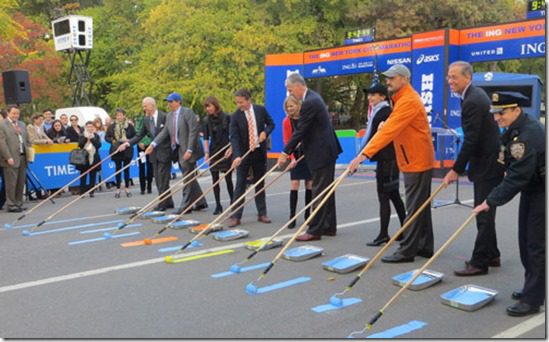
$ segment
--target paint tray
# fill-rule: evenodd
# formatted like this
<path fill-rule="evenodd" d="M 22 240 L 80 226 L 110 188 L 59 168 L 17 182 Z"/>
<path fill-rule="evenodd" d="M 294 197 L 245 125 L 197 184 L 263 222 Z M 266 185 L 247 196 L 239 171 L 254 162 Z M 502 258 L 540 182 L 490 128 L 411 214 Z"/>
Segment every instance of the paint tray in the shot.
<path fill-rule="evenodd" d="M 178 215 L 172 214 L 168 215 L 166 215 L 153 218 L 152 222 L 154 223 L 163 224 L 168 223 L 172 221 L 177 218 L 178 218 Z"/>
<path fill-rule="evenodd" d="M 196 220 L 180 220 L 182 221 L 177 221 L 169 224 L 168 227 L 168 228 L 175 229 L 183 229 L 194 226 L 195 226 L 201 223 L 200 222 Z"/>
<path fill-rule="evenodd" d="M 416 291 L 424 289 L 429 287 L 441 281 L 445 274 L 430 270 L 424 270 L 420 276 L 416 278 L 414 282 L 408 287 L 408 289 Z M 418 269 L 411 271 L 400 274 L 393 277 L 393 284 L 399 286 L 403 286 L 413 277 L 415 273 Z"/>
<path fill-rule="evenodd" d="M 363 257 L 351 254 L 346 254 L 327 261 L 322 263 L 322 265 L 325 270 L 334 272 L 342 274 L 351 272 L 366 265 L 370 258 Z"/>
<path fill-rule="evenodd" d="M 115 214 L 122 215 L 128 215 L 133 214 L 137 212 L 142 209 L 142 207 L 132 206 L 128 207 L 120 208 L 115 209 Z"/>
<path fill-rule="evenodd" d="M 189 228 L 189 231 L 194 234 L 197 234 L 201 232 L 208 227 L 208 224 L 199 224 Z M 210 227 L 209 232 L 209 233 L 223 230 L 223 225 L 221 224 L 214 224 Z"/>
<path fill-rule="evenodd" d="M 302 261 L 306 260 L 322 255 L 323 251 L 322 248 L 310 245 L 306 245 L 294 248 L 293 248 L 286 251 L 283 255 L 285 259 L 293 261 Z"/>
<path fill-rule="evenodd" d="M 474 311 L 479 309 L 493 300 L 498 293 L 496 290 L 490 289 L 475 285 L 467 284 L 444 293 L 440 296 L 442 303 L 465 311 Z"/>
<path fill-rule="evenodd" d="M 149 212 L 145 212 L 142 216 L 143 218 L 150 219 L 157 217 L 164 216 L 166 215 L 166 213 L 162 211 L 147 211 Z"/>
<path fill-rule="evenodd" d="M 244 243 L 246 249 L 255 250 L 263 245 L 264 242 L 268 240 L 268 238 L 263 238 L 265 239 L 261 239 Z M 267 244 L 260 249 L 260 251 L 262 251 L 270 249 L 279 247 L 283 245 L 283 240 L 281 239 L 277 239 L 275 238 Z"/>
<path fill-rule="evenodd" d="M 231 229 L 233 230 L 220 231 L 212 234 L 213 239 L 214 239 L 218 241 L 229 241 L 247 237 L 249 234 L 249 232 L 245 230 L 241 229 Z"/>

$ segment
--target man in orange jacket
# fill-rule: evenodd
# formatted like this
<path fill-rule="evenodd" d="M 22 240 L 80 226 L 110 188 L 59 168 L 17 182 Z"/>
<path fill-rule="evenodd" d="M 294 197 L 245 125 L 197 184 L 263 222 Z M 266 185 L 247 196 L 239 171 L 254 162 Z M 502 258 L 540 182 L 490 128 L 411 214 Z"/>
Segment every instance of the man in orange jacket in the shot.
<path fill-rule="evenodd" d="M 431 131 L 424 106 L 419 95 L 412 87 L 410 83 L 410 72 L 406 66 L 398 64 L 384 72 L 389 91 L 393 93 L 392 99 L 394 104 L 393 112 L 386 122 L 379 126 L 378 131 L 364 148 L 361 154 L 352 161 L 350 167 L 351 172 L 354 172 L 363 161 L 370 158 L 390 143 L 394 146 L 398 166 L 404 176 L 407 216 L 407 221 L 429 197 L 431 190 L 432 170 L 434 163 L 434 150 Z M 433 255 L 434 242 L 430 206 L 413 222 L 403 234 L 404 238 L 393 255 L 383 257 L 381 261 L 391 263 L 413 262 L 416 255 L 428 258 Z"/>

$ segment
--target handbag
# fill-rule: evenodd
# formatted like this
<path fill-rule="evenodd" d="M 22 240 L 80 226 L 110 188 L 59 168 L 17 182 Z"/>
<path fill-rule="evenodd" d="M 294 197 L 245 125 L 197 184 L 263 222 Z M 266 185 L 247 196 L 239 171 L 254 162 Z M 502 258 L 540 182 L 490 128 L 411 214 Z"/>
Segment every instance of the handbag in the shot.
<path fill-rule="evenodd" d="M 86 150 L 82 149 L 73 149 L 70 153 L 69 159 L 69 163 L 73 165 L 83 167 L 81 166 L 86 166 L 88 163 L 88 153 Z"/>

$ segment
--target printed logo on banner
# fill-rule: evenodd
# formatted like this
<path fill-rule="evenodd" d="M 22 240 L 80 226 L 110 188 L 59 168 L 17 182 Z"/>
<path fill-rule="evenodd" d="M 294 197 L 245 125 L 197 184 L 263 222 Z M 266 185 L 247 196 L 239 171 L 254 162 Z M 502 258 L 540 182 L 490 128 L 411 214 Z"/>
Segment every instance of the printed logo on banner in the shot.
<path fill-rule="evenodd" d="M 287 77 L 292 74 L 296 73 L 299 74 L 299 69 L 293 70 L 288 70 L 287 68 L 286 73 L 286 77 Z"/>
<path fill-rule="evenodd" d="M 432 111 L 433 99 L 434 73 L 429 74 L 421 74 L 421 98 L 424 105 L 425 109 L 428 114 Z"/>
<path fill-rule="evenodd" d="M 422 63 L 438 62 L 439 60 L 439 54 L 431 55 L 427 55 L 421 54 L 416 61 L 417 66 L 418 65 Z"/>
<path fill-rule="evenodd" d="M 476 51 L 471 51 L 471 55 L 472 57 L 481 56 L 503 55 L 504 53 L 504 48 L 502 47 L 496 47 L 496 48 L 480 50 Z"/>
<path fill-rule="evenodd" d="M 451 117 L 461 117 L 461 110 L 450 110 L 449 113 Z"/>
<path fill-rule="evenodd" d="M 323 67 L 319 65 L 318 67 L 312 70 L 312 74 L 323 74 L 327 72 L 326 68 L 323 68 Z"/>
<path fill-rule="evenodd" d="M 541 42 L 539 43 L 535 43 L 521 44 L 521 46 L 520 55 L 524 56 L 533 55 L 545 54 L 546 50 L 546 44 L 545 42 Z"/>
<path fill-rule="evenodd" d="M 405 58 L 400 58 L 388 59 L 387 61 L 387 65 L 402 64 L 410 64 L 411 62 L 411 58 L 407 57 Z"/>

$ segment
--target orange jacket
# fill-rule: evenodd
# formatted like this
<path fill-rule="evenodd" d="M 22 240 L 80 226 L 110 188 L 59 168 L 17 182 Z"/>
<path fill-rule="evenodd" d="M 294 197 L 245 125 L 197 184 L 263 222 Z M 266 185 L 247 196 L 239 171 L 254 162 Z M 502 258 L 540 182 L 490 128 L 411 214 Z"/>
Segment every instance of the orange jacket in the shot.
<path fill-rule="evenodd" d="M 369 158 L 392 142 L 395 150 L 399 169 L 403 172 L 422 172 L 433 168 L 434 164 L 434 150 L 431 131 L 423 104 L 419 96 L 409 83 L 392 96 L 394 103 L 394 108 L 392 113 L 382 127 L 364 148 L 362 153 Z"/>

